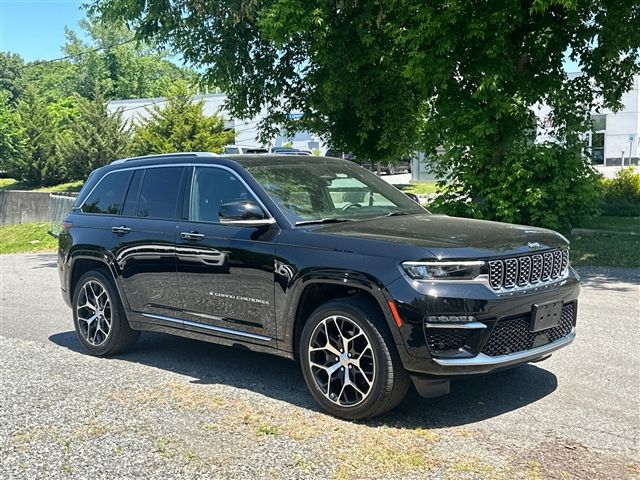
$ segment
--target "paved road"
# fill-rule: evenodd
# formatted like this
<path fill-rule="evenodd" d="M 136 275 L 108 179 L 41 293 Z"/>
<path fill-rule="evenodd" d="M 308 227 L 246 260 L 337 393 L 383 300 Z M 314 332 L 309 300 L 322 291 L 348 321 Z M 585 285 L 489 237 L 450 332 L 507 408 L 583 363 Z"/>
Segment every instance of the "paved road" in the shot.
<path fill-rule="evenodd" d="M 0 458 L 0 478 L 53 474 L 46 468 L 52 458 L 58 458 L 55 471 L 87 476 L 96 465 L 74 464 L 66 453 L 71 440 L 43 439 L 36 449 L 14 444 L 29 432 L 39 431 L 37 424 L 50 415 L 49 428 L 64 431 L 65 425 L 80 421 L 73 415 L 57 419 L 51 401 L 62 411 L 98 399 L 100 388 L 109 388 L 109 398 L 122 398 L 117 387 L 139 392 L 128 408 L 115 411 L 113 404 L 99 406 L 106 426 L 80 424 L 69 438 L 84 442 L 81 448 L 89 451 L 108 437 L 111 453 L 128 449 L 142 458 L 154 472 L 183 477 L 211 473 L 211 461 L 217 465 L 217 476 L 257 477 L 276 476 L 278 469 L 295 468 L 297 477 L 400 475 L 425 479 L 424 464 L 413 458 L 388 459 L 389 451 L 361 454 L 366 460 L 342 459 L 352 469 L 344 471 L 312 452 L 314 434 L 298 438 L 306 421 L 322 429 L 321 435 L 360 435 L 362 439 L 393 432 L 392 442 L 408 441 L 406 449 L 428 437 L 434 455 L 429 464 L 434 479 L 469 471 L 469 478 L 509 478 L 514 471 L 554 478 L 636 478 L 640 470 L 640 282 L 638 270 L 606 269 L 582 269 L 584 284 L 579 306 L 577 342 L 545 362 L 479 378 L 454 382 L 450 396 L 426 401 L 412 392 L 397 410 L 378 421 L 356 425 L 330 418 L 316 410 L 295 363 L 274 357 L 157 334 L 143 333 L 135 351 L 110 360 L 95 359 L 84 355 L 72 329 L 71 313 L 60 297 L 54 254 L 0 255 Z M 217 447 L 216 453 L 196 450 L 204 444 L 189 447 L 207 460 L 192 471 L 185 467 L 193 458 L 181 456 L 180 471 L 174 470 L 178 453 L 167 453 L 162 441 L 174 445 L 190 444 L 196 436 L 188 425 L 205 425 L 213 410 L 202 410 L 208 415 L 195 418 L 194 409 L 184 407 L 187 388 L 191 404 L 205 394 L 226 401 L 238 418 L 236 431 L 224 431 L 225 448 L 210 439 L 203 443 Z M 79 427 L 108 432 L 113 419 L 147 425 L 140 431 L 166 432 L 148 444 L 136 443 L 121 432 L 99 434 L 96 440 Z M 280 422 L 281 437 L 264 434 L 262 422 L 248 444 L 244 431 L 257 413 L 273 422 Z M 166 405 L 144 403 L 158 385 L 172 389 L 168 398 L 183 405 L 168 416 Z M 221 447 L 236 451 L 235 460 L 222 466 L 210 456 L 221 455 Z M 259 468 L 262 456 L 250 465 L 257 437 L 261 455 L 271 455 L 272 466 Z M 97 473 L 128 476 L 108 465 Z M 30 470 L 30 455 L 37 455 L 40 470 Z M 370 470 L 357 471 L 362 460 L 372 462 Z M 227 411 L 224 424 L 236 425 Z M 288 426 L 287 418 L 297 418 L 295 427 Z M 317 440 L 320 449 L 329 437 Z"/>

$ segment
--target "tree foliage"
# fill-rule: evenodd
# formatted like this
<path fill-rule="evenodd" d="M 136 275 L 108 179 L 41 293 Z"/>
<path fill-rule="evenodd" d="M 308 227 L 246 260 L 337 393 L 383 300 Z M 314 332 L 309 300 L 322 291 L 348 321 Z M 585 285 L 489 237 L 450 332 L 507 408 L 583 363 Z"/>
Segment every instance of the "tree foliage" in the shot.
<path fill-rule="evenodd" d="M 22 154 L 24 147 L 24 139 L 23 132 L 20 126 L 18 117 L 15 111 L 9 103 L 9 94 L 6 92 L 0 92 L 0 170 L 6 171 Z"/>
<path fill-rule="evenodd" d="M 475 216 L 539 223 L 554 227 L 564 226 L 587 206 L 594 176 L 583 159 L 580 134 L 589 129 L 590 108 L 598 104 L 615 109 L 640 68 L 638 60 L 640 41 L 640 6 L 636 0 L 519 0 L 426 2 L 417 0 L 318 2 L 307 0 L 264 0 L 259 2 L 171 0 L 97 0 L 94 8 L 106 21 L 128 21 L 139 38 L 169 44 L 194 64 L 202 66 L 208 79 L 228 93 L 230 113 L 239 117 L 253 116 L 264 108 L 268 114 L 261 126 L 265 137 L 272 137 L 276 124 L 284 124 L 289 130 L 308 129 L 318 132 L 336 148 L 376 160 L 394 159 L 418 147 L 431 154 L 439 173 L 448 175 L 447 198 L 472 199 Z M 553 108 L 552 132 L 557 142 L 533 147 L 530 132 L 537 130 L 532 108 L 542 101 Z M 565 54 L 579 63 L 584 74 L 575 78 L 564 71 Z M 290 112 L 303 113 L 300 120 L 289 120 Z M 573 188 L 562 192 L 565 176 Z M 530 183 L 513 183 L 514 177 L 529 179 Z M 443 146 L 446 154 L 435 156 L 435 149 Z"/>
<path fill-rule="evenodd" d="M 58 154 L 58 123 L 42 97 L 32 85 L 25 89 L 18 101 L 15 112 L 21 131 L 23 142 L 18 154 L 10 157 L 3 161 L 3 166 L 8 174 L 21 181 L 37 185 L 49 185 L 57 183 L 65 179 L 65 170 Z"/>
<path fill-rule="evenodd" d="M 147 110 L 148 117 L 140 125 L 136 127 L 132 145 L 133 154 L 142 155 L 157 153 L 167 153 L 185 151 L 195 151 L 222 152 L 223 146 L 234 141 L 235 136 L 233 131 L 226 131 L 224 127 L 224 121 L 219 115 L 205 116 L 203 112 L 203 101 L 194 102 L 184 82 L 178 82 L 170 90 L 164 105 L 155 105 Z"/>
<path fill-rule="evenodd" d="M 91 171 L 128 155 L 131 139 L 131 133 L 123 119 L 121 110 L 111 113 L 107 110 L 107 99 L 96 85 L 92 98 L 89 99 L 76 95 L 76 108 L 77 114 L 73 123 L 68 130 L 67 138 L 61 143 L 60 154 L 64 159 L 69 179 L 74 180 L 84 180 Z"/>

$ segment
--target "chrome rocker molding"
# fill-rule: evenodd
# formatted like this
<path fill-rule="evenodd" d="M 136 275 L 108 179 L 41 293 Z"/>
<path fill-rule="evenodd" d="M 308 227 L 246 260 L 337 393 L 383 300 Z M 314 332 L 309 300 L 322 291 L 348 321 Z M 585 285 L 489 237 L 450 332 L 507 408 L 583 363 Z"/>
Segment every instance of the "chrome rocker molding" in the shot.
<path fill-rule="evenodd" d="M 566 346 L 573 342 L 576 336 L 574 328 L 568 335 L 554 342 L 528 350 L 511 354 L 492 357 L 481 353 L 474 357 L 470 358 L 452 358 L 448 359 L 442 358 L 433 358 L 433 361 L 442 366 L 451 367 L 480 367 L 485 366 L 490 367 L 486 371 L 499 367 L 533 360 Z"/>
<path fill-rule="evenodd" d="M 192 321 L 179 319 L 172 317 L 161 315 L 145 313 L 142 313 L 142 316 L 166 321 L 176 323 L 181 325 L 209 330 L 215 332 L 247 338 L 264 342 L 273 342 L 273 338 L 257 334 L 250 333 L 222 327 L 215 326 Z"/>

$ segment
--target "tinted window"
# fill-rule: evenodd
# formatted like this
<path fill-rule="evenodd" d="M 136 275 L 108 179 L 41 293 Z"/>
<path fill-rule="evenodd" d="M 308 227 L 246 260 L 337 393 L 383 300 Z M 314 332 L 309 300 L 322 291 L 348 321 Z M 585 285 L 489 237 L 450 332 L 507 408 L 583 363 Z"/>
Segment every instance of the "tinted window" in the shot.
<path fill-rule="evenodd" d="M 141 170 L 135 170 L 125 199 L 124 206 L 122 211 L 122 215 L 127 216 L 135 216 L 138 202 L 140 188 L 144 174 L 144 170 L 140 169 Z"/>
<path fill-rule="evenodd" d="M 235 201 L 253 200 L 253 197 L 239 179 L 231 173 L 225 170 L 218 168 L 196 167 L 194 173 L 192 185 L 189 219 L 194 221 L 219 222 L 219 209 L 222 204 Z"/>
<path fill-rule="evenodd" d="M 142 182 L 138 203 L 137 216 L 141 217 L 160 218 L 172 219 L 177 218 L 179 191 L 184 167 L 162 167 L 160 168 L 152 168 L 146 169 Z"/>
<path fill-rule="evenodd" d="M 88 213 L 109 214 L 114 215 L 118 214 L 122 205 L 123 197 L 131 175 L 131 171 L 121 171 L 108 174 L 103 178 L 89 195 L 83 204 L 82 211 Z"/>

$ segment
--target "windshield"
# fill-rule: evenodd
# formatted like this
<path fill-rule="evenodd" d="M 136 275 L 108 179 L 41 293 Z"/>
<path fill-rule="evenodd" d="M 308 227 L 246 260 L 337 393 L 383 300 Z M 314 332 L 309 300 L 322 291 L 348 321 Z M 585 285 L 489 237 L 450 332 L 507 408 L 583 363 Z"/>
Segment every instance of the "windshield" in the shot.
<path fill-rule="evenodd" d="M 347 163 L 305 163 L 295 165 L 276 165 L 252 167 L 248 169 L 293 224 L 312 221 L 333 220 L 356 220 L 392 214 L 428 213 L 424 209 L 397 189 L 364 168 Z"/>

